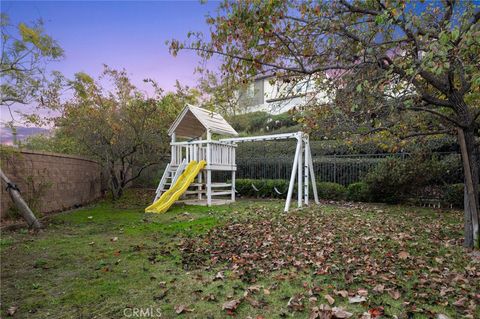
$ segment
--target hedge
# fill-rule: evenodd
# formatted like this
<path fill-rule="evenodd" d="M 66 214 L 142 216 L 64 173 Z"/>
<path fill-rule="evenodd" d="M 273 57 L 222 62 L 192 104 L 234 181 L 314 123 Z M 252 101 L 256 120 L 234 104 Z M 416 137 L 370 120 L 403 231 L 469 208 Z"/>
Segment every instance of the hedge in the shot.
<path fill-rule="evenodd" d="M 319 199 L 330 200 L 345 200 L 359 202 L 386 201 L 392 201 L 391 198 L 384 199 L 380 198 L 378 193 L 374 193 L 376 188 L 372 188 L 365 182 L 359 182 L 351 184 L 347 187 L 336 183 L 324 182 L 316 182 Z M 236 179 L 236 190 L 239 196 L 266 198 L 280 198 L 285 199 L 288 191 L 289 181 L 282 179 L 266 179 L 262 180 L 256 179 Z M 443 188 L 443 203 L 459 208 L 463 208 L 463 198 L 464 192 L 462 183 L 447 185 Z M 297 184 L 295 184 L 293 194 L 297 196 Z M 310 195 L 313 189 L 310 184 Z M 401 197 L 396 200 L 401 202 Z M 312 194 L 309 198 L 313 198 Z"/>
<path fill-rule="evenodd" d="M 267 179 L 263 180 L 251 179 L 236 179 L 236 190 L 240 196 L 267 198 L 286 198 L 290 181 L 282 179 Z M 345 187 L 339 184 L 326 182 L 317 182 L 317 191 L 320 199 L 338 200 L 342 200 L 346 198 L 347 191 Z M 295 184 L 294 191 L 295 196 L 297 193 L 297 184 Z M 310 185 L 310 191 L 312 189 Z"/>
<path fill-rule="evenodd" d="M 347 199 L 350 201 L 367 202 L 371 201 L 372 197 L 368 184 L 364 182 L 356 182 L 358 183 L 353 183 L 348 186 L 347 189 Z"/>
<path fill-rule="evenodd" d="M 263 197 L 280 198 L 286 198 L 287 190 L 288 192 L 289 181 L 281 179 L 266 179 L 262 180 L 248 179 L 236 179 L 236 183 L 235 188 L 239 195 L 247 196 L 252 197 L 258 197 L 265 198 Z M 275 188 L 277 189 L 279 193 L 275 192 Z M 258 190 L 256 192 L 255 188 Z"/>
<path fill-rule="evenodd" d="M 458 184 L 447 185 L 445 188 L 445 192 L 444 199 L 445 203 L 451 204 L 455 207 L 459 208 L 463 208 L 464 206 L 464 184 L 462 183 L 456 183 Z"/>

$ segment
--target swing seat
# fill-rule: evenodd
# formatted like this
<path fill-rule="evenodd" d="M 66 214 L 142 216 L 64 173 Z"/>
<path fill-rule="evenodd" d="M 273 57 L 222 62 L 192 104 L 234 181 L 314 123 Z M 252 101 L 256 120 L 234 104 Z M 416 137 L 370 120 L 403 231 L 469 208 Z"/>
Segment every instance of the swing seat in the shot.
<path fill-rule="evenodd" d="M 277 189 L 278 188 L 274 186 L 274 191 L 279 195 L 284 195 L 286 191 L 281 192 Z"/>
<path fill-rule="evenodd" d="M 251 185 L 253 189 L 255 192 L 259 192 L 261 190 L 259 189 L 252 183 Z"/>

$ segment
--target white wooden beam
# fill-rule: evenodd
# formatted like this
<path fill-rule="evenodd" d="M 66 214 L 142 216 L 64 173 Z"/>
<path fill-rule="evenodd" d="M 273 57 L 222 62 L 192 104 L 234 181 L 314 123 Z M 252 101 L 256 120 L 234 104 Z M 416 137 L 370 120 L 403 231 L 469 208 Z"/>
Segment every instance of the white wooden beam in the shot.
<path fill-rule="evenodd" d="M 220 139 L 221 142 L 246 142 L 261 141 L 278 140 L 293 139 L 297 139 L 299 134 L 304 134 L 301 132 L 296 132 L 294 133 L 286 133 L 280 134 L 266 135 L 260 136 L 242 137 L 232 138 Z"/>
<path fill-rule="evenodd" d="M 298 142 L 300 145 L 300 151 L 298 155 L 298 162 L 297 167 L 298 171 L 297 178 L 297 188 L 298 186 L 297 195 L 298 199 L 297 200 L 297 205 L 299 208 L 302 207 L 303 197 L 303 134 L 299 134 L 298 137 Z"/>
<path fill-rule="evenodd" d="M 234 171 L 232 171 L 232 174 L 231 179 L 232 177 L 231 184 L 231 200 L 234 201 L 235 201 L 235 186 L 236 176 L 236 172 Z"/>
<path fill-rule="evenodd" d="M 304 138 L 304 202 L 308 207 L 309 201 L 309 151 L 309 140 L 308 135 L 305 135 Z"/>
<path fill-rule="evenodd" d="M 310 174 L 312 186 L 312 189 L 314 197 L 315 203 L 317 204 L 321 203 L 319 201 L 317 189 L 313 163 L 311 152 L 310 145 L 308 145 L 308 150 L 309 148 L 308 154 L 309 152 L 309 159 L 308 157 L 309 162 Z"/>
<path fill-rule="evenodd" d="M 211 133 L 208 129 L 207 132 L 207 168 L 207 178 L 206 182 L 207 194 L 207 206 L 211 207 L 212 199 L 212 193 L 211 182 L 212 184 L 211 177 L 211 170 L 212 152 L 211 137 Z"/>
<path fill-rule="evenodd" d="M 286 213 L 289 210 L 293 193 L 294 186 L 296 177 L 299 154 L 301 149 L 301 142 L 302 141 L 298 140 L 294 159 L 290 181 L 287 195 L 286 202 L 284 210 Z"/>

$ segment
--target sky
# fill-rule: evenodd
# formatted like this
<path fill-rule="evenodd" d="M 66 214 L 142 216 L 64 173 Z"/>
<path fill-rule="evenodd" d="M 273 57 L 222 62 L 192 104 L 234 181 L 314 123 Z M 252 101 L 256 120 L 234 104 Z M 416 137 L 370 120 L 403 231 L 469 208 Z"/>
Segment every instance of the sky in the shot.
<path fill-rule="evenodd" d="M 170 56 L 165 40 L 173 39 L 186 39 L 186 34 L 190 31 L 201 31 L 208 34 L 208 27 L 204 19 L 208 13 L 215 14 L 218 2 L 212 1 L 202 4 L 198 1 L 1 1 L 1 11 L 8 14 L 12 23 L 27 22 L 43 19 L 46 33 L 58 41 L 65 52 L 65 57 L 62 61 L 49 64 L 49 70 L 57 70 L 70 78 L 77 72 L 81 71 L 97 77 L 106 63 L 112 68 L 125 68 L 133 81 L 140 88 L 144 87 L 143 79 L 150 78 L 156 80 L 164 90 L 172 90 L 177 79 L 184 85 L 194 86 L 198 77 L 193 71 L 200 60 L 194 52 L 181 51 L 177 57 Z M 2 108 L 0 114 L 2 123 L 11 119 L 6 110 Z M 216 65 L 212 61 L 207 67 L 214 69 Z M 22 110 L 29 109 L 23 105 Z"/>

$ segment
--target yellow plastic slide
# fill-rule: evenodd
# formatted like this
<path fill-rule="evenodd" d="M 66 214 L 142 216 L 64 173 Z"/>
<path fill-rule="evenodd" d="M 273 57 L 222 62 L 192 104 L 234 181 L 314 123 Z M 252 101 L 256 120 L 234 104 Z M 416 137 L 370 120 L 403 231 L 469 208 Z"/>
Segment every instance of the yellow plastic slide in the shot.
<path fill-rule="evenodd" d="M 180 176 L 175 183 L 169 190 L 162 194 L 160 198 L 151 205 L 145 209 L 145 212 L 150 213 L 163 213 L 167 211 L 175 201 L 177 201 L 183 193 L 187 190 L 189 186 L 194 180 L 197 175 L 206 165 L 206 161 L 203 160 L 199 162 L 193 161 L 189 162 L 184 171 Z"/>

